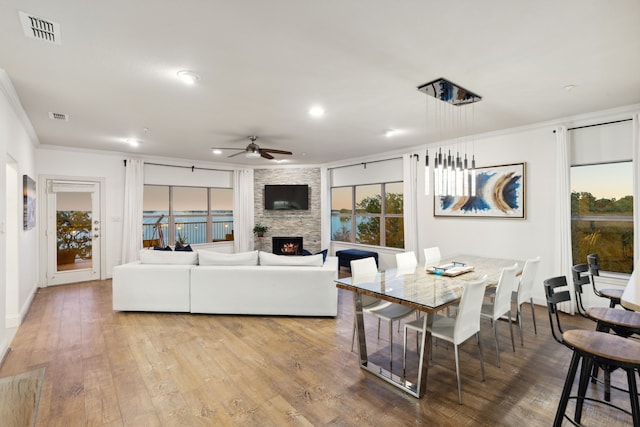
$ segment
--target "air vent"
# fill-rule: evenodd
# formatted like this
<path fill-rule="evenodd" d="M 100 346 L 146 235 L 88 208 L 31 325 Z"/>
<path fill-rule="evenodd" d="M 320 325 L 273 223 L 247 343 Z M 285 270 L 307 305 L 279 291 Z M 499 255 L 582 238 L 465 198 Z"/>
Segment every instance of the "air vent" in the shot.
<path fill-rule="evenodd" d="M 69 121 L 69 117 L 67 114 L 63 113 L 59 113 L 49 112 L 49 118 L 55 120 Z"/>
<path fill-rule="evenodd" d="M 61 45 L 60 28 L 60 24 L 20 11 L 19 14 L 25 36 L 31 38 L 41 40 L 46 42 Z"/>

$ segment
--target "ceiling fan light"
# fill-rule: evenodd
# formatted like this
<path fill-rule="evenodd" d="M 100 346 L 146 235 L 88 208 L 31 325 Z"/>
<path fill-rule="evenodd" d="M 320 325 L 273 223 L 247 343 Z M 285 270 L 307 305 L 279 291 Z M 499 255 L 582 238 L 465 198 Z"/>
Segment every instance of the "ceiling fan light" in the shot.
<path fill-rule="evenodd" d="M 246 151 L 245 156 L 248 158 L 257 158 L 261 157 L 260 152 L 256 150 L 257 151 Z"/>
<path fill-rule="evenodd" d="M 181 80 L 186 84 L 191 85 L 195 84 L 200 78 L 197 74 L 192 71 L 185 70 L 177 71 L 177 75 L 180 80 Z"/>

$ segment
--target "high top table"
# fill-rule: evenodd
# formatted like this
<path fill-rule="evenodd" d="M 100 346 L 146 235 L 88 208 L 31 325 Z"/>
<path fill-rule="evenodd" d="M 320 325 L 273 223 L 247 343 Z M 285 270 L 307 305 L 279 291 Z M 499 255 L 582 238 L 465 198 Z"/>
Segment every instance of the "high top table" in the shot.
<path fill-rule="evenodd" d="M 395 269 L 378 272 L 370 282 L 353 284 L 351 277 L 336 280 L 336 287 L 353 292 L 355 320 L 358 339 L 358 350 L 361 368 L 416 397 L 420 398 L 425 394 L 431 334 L 422 334 L 421 349 L 417 381 L 413 382 L 394 374 L 389 370 L 376 365 L 368 360 L 361 295 L 367 295 L 413 308 L 428 314 L 424 317 L 425 327 L 433 322 L 433 314 L 459 301 L 462 288 L 466 283 L 478 280 L 487 274 L 487 286 L 496 286 L 503 268 L 511 266 L 518 262 L 517 275 L 521 274 L 525 261 L 489 258 L 469 255 L 459 255 L 442 260 L 439 265 L 459 263 L 474 267 L 473 271 L 453 277 L 447 277 L 429 273 L 419 265 L 413 273 L 403 274 Z"/>

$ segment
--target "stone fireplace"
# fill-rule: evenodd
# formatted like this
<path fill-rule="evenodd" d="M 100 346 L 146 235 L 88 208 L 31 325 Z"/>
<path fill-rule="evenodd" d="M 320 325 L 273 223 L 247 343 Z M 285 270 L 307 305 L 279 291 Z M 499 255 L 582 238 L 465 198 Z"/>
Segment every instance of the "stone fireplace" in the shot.
<path fill-rule="evenodd" d="M 279 255 L 303 255 L 303 237 L 272 237 L 272 253 Z"/>

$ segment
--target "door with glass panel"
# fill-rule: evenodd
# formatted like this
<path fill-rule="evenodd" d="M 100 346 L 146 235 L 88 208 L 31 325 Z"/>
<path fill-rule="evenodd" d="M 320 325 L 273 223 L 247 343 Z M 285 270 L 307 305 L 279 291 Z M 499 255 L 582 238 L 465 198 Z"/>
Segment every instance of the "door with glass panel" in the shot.
<path fill-rule="evenodd" d="M 55 180 L 47 180 L 47 250 L 48 254 L 47 277 L 47 286 L 100 279 L 100 239 L 101 235 L 100 202 L 100 186 L 98 182 Z"/>

